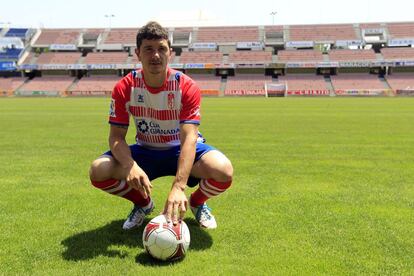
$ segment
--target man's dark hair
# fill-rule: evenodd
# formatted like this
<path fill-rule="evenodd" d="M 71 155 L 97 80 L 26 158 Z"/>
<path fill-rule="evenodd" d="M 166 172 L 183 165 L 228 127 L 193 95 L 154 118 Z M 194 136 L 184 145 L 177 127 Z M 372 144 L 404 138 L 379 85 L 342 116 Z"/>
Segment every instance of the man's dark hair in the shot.
<path fill-rule="evenodd" d="M 153 21 L 150 21 L 145 25 L 141 28 L 139 30 L 136 37 L 136 45 L 138 49 L 139 49 L 144 39 L 152 40 L 165 39 L 168 41 L 168 46 L 171 47 L 171 45 L 170 41 L 168 37 L 168 31 L 164 28 L 157 22 Z"/>

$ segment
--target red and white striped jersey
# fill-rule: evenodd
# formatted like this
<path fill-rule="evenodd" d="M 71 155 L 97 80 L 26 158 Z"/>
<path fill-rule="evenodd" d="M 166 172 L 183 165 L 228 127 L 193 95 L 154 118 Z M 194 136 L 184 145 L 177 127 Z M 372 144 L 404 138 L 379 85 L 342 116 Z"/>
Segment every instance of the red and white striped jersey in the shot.
<path fill-rule="evenodd" d="M 179 128 L 181 123 L 200 124 L 200 109 L 201 95 L 200 90 L 193 80 L 181 72 L 168 68 L 167 78 L 163 86 L 159 88 L 152 88 L 146 85 L 142 70 L 133 71 L 119 81 L 115 86 L 112 95 L 109 118 L 109 123 L 128 126 L 131 114 L 136 126 L 136 142 L 141 145 L 159 149 L 180 145 Z"/>

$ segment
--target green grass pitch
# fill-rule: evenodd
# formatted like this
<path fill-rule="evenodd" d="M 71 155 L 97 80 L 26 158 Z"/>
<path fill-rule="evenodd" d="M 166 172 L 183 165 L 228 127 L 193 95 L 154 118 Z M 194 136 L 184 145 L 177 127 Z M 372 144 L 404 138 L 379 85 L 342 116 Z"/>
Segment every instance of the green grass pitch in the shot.
<path fill-rule="evenodd" d="M 155 262 L 143 252 L 141 237 L 144 226 L 126 233 L 120 228 L 131 207 L 128 201 L 104 193 L 88 184 L 89 163 L 107 149 L 109 98 L 5 98 L 0 101 L 0 275 L 28 274 L 35 275 L 215 275 L 351 275 L 369 274 L 414 275 L 414 98 L 203 98 L 201 130 L 208 142 L 220 149 L 232 160 L 235 170 L 234 183 L 231 189 L 209 203 L 218 221 L 218 229 L 208 232 L 198 228 L 190 212 L 185 216 L 193 238 L 185 260 L 174 263 Z M 156 216 L 161 210 L 172 179 L 167 177 L 154 181 L 153 196 L 157 209 L 149 218 Z M 128 142 L 133 143 L 133 125 L 128 133 Z"/>

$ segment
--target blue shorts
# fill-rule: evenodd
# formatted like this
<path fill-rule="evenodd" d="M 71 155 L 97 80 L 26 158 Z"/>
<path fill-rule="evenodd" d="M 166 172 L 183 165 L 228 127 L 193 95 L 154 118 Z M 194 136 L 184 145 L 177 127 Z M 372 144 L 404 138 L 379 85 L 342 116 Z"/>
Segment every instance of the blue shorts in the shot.
<path fill-rule="evenodd" d="M 156 179 L 156 178 L 164 176 L 175 176 L 176 174 L 179 154 L 180 154 L 180 145 L 166 150 L 155 150 L 146 148 L 137 144 L 129 145 L 131 151 L 132 157 L 136 162 L 144 171 L 148 176 L 150 180 Z M 216 150 L 217 149 L 207 144 L 201 143 L 196 143 L 196 154 L 195 158 L 194 163 L 200 159 L 204 154 L 212 150 Z M 187 186 L 192 187 L 196 186 L 201 179 L 190 176 L 187 183 Z M 107 151 L 102 155 L 107 155 L 112 156 L 112 151 Z"/>

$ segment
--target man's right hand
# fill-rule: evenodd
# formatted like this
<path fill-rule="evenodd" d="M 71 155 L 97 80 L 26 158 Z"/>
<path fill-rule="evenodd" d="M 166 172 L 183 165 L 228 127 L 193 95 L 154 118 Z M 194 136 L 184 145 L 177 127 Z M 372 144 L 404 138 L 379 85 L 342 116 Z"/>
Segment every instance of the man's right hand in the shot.
<path fill-rule="evenodd" d="M 132 166 L 126 178 L 127 184 L 141 193 L 144 198 L 148 198 L 148 197 L 151 193 L 152 185 L 146 173 L 139 167 L 135 161 L 134 161 Z"/>

